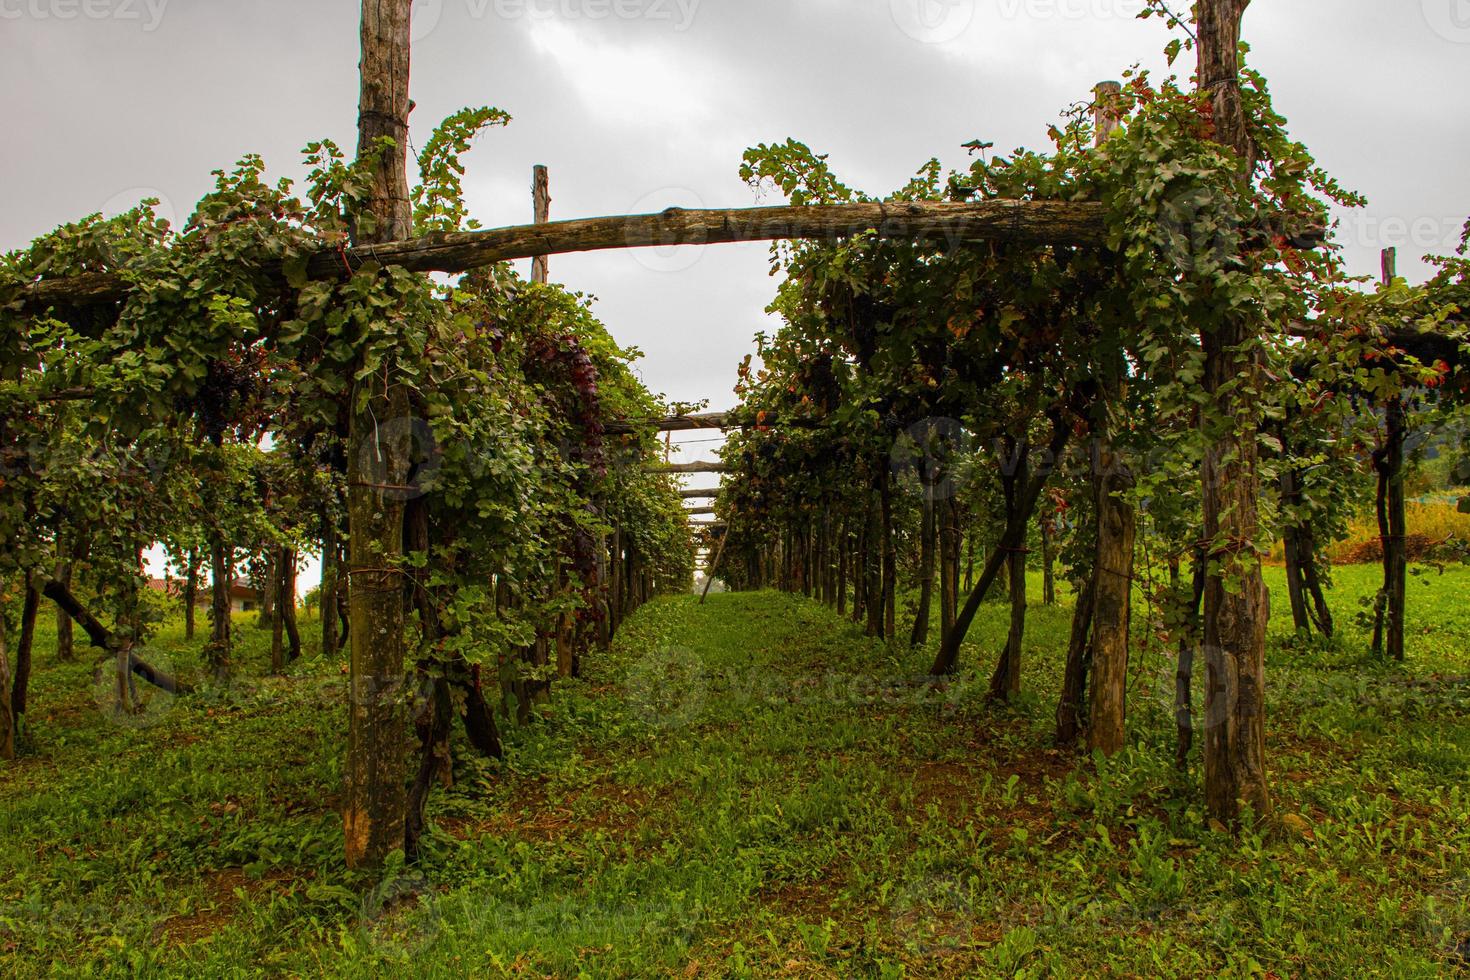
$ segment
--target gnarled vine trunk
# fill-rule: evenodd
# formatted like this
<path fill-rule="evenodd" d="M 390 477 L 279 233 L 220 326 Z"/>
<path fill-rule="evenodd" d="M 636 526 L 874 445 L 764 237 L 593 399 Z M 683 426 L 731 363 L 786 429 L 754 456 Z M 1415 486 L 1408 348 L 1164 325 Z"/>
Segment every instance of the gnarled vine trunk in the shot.
<path fill-rule="evenodd" d="M 926 644 L 928 635 L 935 573 L 936 514 L 935 488 L 927 476 L 921 482 L 921 512 L 919 550 L 919 568 L 920 590 L 918 605 L 910 638 L 910 645 L 917 647 Z"/>
<path fill-rule="evenodd" d="M 1019 695 L 1021 687 L 1021 664 L 1027 603 L 1025 532 L 1019 541 L 1008 547 L 1003 546 L 1010 580 L 1010 618 L 1007 642 L 995 669 L 990 685 L 989 696 L 992 700 L 1009 701 Z M 1029 527 L 1030 514 L 1020 512 L 1023 502 L 1020 495 L 1026 490 L 1029 478 L 1029 442 L 1007 439 L 1007 450 L 1013 458 L 1003 466 L 1002 482 L 1008 528 L 1019 523 L 1022 528 Z"/>
<path fill-rule="evenodd" d="M 233 549 L 226 544 L 222 535 L 217 533 L 211 537 L 210 545 L 211 559 L 211 639 L 206 649 L 206 660 L 217 680 L 228 677 L 231 667 L 232 630 L 230 593 L 233 580 Z"/>
<path fill-rule="evenodd" d="M 11 760 L 15 759 L 16 723 L 9 698 L 0 697 L 0 760 Z M 3 608 L 0 608 L 0 693 L 10 689 L 12 679 L 7 644 L 7 626 Z"/>
<path fill-rule="evenodd" d="M 1187 771 L 1189 758 L 1193 745 L 1193 716 L 1192 693 L 1194 665 L 1200 637 L 1201 607 L 1207 581 L 1207 566 L 1202 550 L 1196 557 L 1194 563 L 1192 596 L 1188 610 L 1186 627 L 1179 643 L 1174 704 L 1176 725 L 1176 768 L 1180 771 Z"/>
<path fill-rule="evenodd" d="M 1064 672 L 1064 678 L 1057 711 L 1056 743 L 1060 747 L 1075 746 L 1084 728 L 1084 719 L 1086 715 L 1087 682 L 1092 660 L 1092 633 L 1095 574 L 1089 571 L 1077 594 Z"/>
<path fill-rule="evenodd" d="M 39 609 L 40 593 L 32 584 L 27 586 L 23 603 L 20 630 L 15 656 L 13 686 L 11 692 L 11 704 L 17 730 L 24 729 L 24 720 L 27 710 L 29 679 L 31 674 L 36 622 Z"/>
<path fill-rule="evenodd" d="M 185 627 L 185 642 L 193 641 L 195 635 L 200 561 L 198 548 L 190 548 L 187 554 L 183 592 Z M 62 577 L 58 569 L 58 580 Z"/>
<path fill-rule="evenodd" d="M 1375 656 L 1386 656 L 1398 662 L 1405 659 L 1404 632 L 1407 590 L 1407 535 L 1404 481 L 1404 447 L 1407 434 L 1403 397 L 1396 395 L 1388 399 L 1385 409 L 1385 433 L 1383 446 L 1372 456 L 1378 476 L 1377 510 L 1382 550 L 1383 584 L 1376 601 L 1373 652 Z"/>
<path fill-rule="evenodd" d="M 940 604 L 941 636 L 948 634 L 953 628 L 957 613 L 961 541 L 959 504 L 951 492 L 944 505 L 940 533 Z"/>
<path fill-rule="evenodd" d="M 1029 523 L 1050 475 L 1050 470 L 1040 470 L 1027 482 L 1013 511 L 1015 519 L 1009 521 L 998 546 L 992 553 L 964 606 L 959 610 L 953 627 L 945 633 L 931 670 L 933 676 L 949 676 L 957 669 L 960 648 L 978 610 L 1012 552 L 1024 544 Z M 1071 430 L 1061 418 L 1052 419 L 1052 436 L 1049 451 L 1049 460 L 1060 460 L 1070 439 Z"/>
<path fill-rule="evenodd" d="M 56 644 L 57 659 L 62 662 L 71 662 L 74 658 L 75 643 L 72 618 L 61 608 L 57 606 L 55 623 L 57 639 Z M 70 589 L 76 561 L 68 557 L 63 557 L 57 561 L 55 578 Z M 187 639 L 193 639 L 191 631 Z"/>
<path fill-rule="evenodd" d="M 321 574 L 319 593 L 321 654 L 326 657 L 336 656 L 340 648 L 340 635 L 338 623 L 339 607 L 338 595 L 339 579 L 339 547 L 336 527 L 329 513 L 323 515 Z"/>

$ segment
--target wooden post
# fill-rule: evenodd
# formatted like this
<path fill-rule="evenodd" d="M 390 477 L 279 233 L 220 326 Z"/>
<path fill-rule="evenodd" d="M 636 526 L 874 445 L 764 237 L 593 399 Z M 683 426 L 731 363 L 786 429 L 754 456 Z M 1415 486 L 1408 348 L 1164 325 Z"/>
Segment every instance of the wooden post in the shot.
<path fill-rule="evenodd" d="M 339 605 L 338 599 L 339 559 L 338 529 L 331 505 L 323 508 L 322 515 L 321 575 L 319 594 L 320 628 L 320 654 L 325 657 L 335 656 L 339 651 L 340 642 L 338 625 Z"/>
<path fill-rule="evenodd" d="M 1002 545 L 1000 549 L 1005 552 L 1005 564 L 1009 569 L 1011 617 L 1007 641 L 992 678 L 989 695 L 992 700 L 1011 701 L 1020 693 L 1023 646 L 1027 606 L 1026 575 L 1028 550 L 1025 546 L 1025 528 L 1029 525 L 1030 515 L 1020 513 L 1023 502 L 1020 497 L 1029 480 L 1030 443 L 1026 440 L 1007 436 L 1006 453 L 1013 461 L 1012 468 L 1002 465 L 1002 481 L 1007 527 L 1021 526 L 1022 530 L 1018 539 L 1009 546 Z"/>
<path fill-rule="evenodd" d="M 1063 683 L 1057 713 L 1056 744 L 1060 747 L 1074 747 L 1083 729 L 1083 719 L 1088 703 L 1086 683 L 1092 656 L 1091 642 L 1093 614 L 1094 590 L 1097 579 L 1095 574 L 1089 574 L 1083 580 L 1077 594 L 1066 659 Z"/>
<path fill-rule="evenodd" d="M 884 637 L 884 616 L 885 610 L 883 572 L 886 545 L 882 515 L 883 506 L 874 479 L 872 488 L 867 491 L 867 522 L 868 545 L 864 584 L 865 591 L 866 635 L 873 637 Z"/>
<path fill-rule="evenodd" d="M 71 662 L 74 658 L 74 634 L 72 617 L 63 609 L 56 607 L 56 645 L 57 659 L 62 662 Z M 69 588 L 71 586 L 77 555 L 59 541 L 55 578 Z M 193 640 L 193 612 L 186 615 L 186 640 Z M 196 549 L 192 551 L 190 560 L 194 571 L 193 579 L 197 587 L 197 581 L 199 562 Z"/>
<path fill-rule="evenodd" d="M 278 676 L 284 673 L 285 661 L 283 640 L 284 636 L 284 597 L 281 593 L 281 588 L 284 577 L 284 548 L 276 546 L 270 570 L 268 583 L 269 595 L 273 597 L 274 603 L 270 617 L 272 629 L 271 654 L 271 673 Z"/>
<path fill-rule="evenodd" d="M 185 620 L 185 639 L 188 643 L 194 639 L 200 561 L 197 547 L 191 547 L 187 553 L 183 592 Z M 60 632 L 64 620 L 66 628 L 67 656 L 60 659 L 70 659 L 71 633 L 71 624 L 70 617 L 58 607 L 57 614 L 58 636 L 58 655 L 61 650 Z M 70 562 L 57 564 L 56 579 L 70 586 Z"/>
<path fill-rule="evenodd" d="M 961 551 L 960 510 L 952 490 L 943 507 L 939 536 L 940 544 L 940 602 L 941 636 L 947 634 L 953 627 L 957 613 Z"/>
<path fill-rule="evenodd" d="M 24 595 L 18 641 L 13 668 L 12 690 L 10 694 L 15 725 L 18 730 L 24 730 L 28 703 L 28 687 L 31 674 L 36 624 L 41 596 L 39 590 L 29 582 Z M 0 697 L 5 692 L 0 689 Z"/>
<path fill-rule="evenodd" d="M 382 486 L 407 484 L 411 452 L 409 427 L 385 424 L 408 416 L 406 388 L 392 379 L 392 364 L 358 382 L 369 389 L 361 410 L 354 405 L 350 420 L 348 481 L 349 513 L 350 707 L 343 818 L 347 867 L 376 867 L 405 844 L 407 711 L 404 699 L 404 610 L 402 582 L 395 566 L 404 544 L 404 502 Z M 407 169 L 411 0 L 363 0 L 361 28 L 361 89 L 358 156 L 370 172 L 373 229 L 355 236 L 357 246 L 408 238 L 412 233 Z M 379 141 L 385 137 L 394 141 L 390 149 L 379 151 Z"/>
<path fill-rule="evenodd" d="M 1045 514 L 1040 522 L 1040 534 L 1042 547 L 1043 577 L 1043 604 L 1049 607 L 1057 605 L 1055 570 L 1055 531 L 1053 514 Z"/>
<path fill-rule="evenodd" d="M 1175 680 L 1176 770 L 1186 773 L 1193 742 L 1192 679 L 1195 659 L 1200 637 L 1201 609 L 1206 583 L 1206 565 L 1204 548 L 1197 548 L 1194 558 L 1192 597 L 1188 609 L 1188 621 L 1179 645 Z"/>
<path fill-rule="evenodd" d="M 615 526 L 611 538 L 610 576 L 609 591 L 609 643 L 616 636 L 623 620 L 624 604 L 624 577 L 625 565 L 623 553 L 623 537 L 620 527 Z"/>
<path fill-rule="evenodd" d="M 1205 389 L 1210 399 L 1201 414 L 1207 442 L 1202 469 L 1204 539 L 1210 543 L 1203 615 L 1203 642 L 1206 666 L 1205 731 L 1205 792 L 1208 815 L 1230 827 L 1238 826 L 1241 804 L 1250 805 L 1259 819 L 1270 815 L 1271 805 L 1265 766 L 1264 708 L 1264 653 L 1269 601 L 1255 544 L 1259 533 L 1259 483 L 1257 433 L 1262 377 L 1261 356 L 1253 346 L 1260 325 L 1239 313 L 1227 312 L 1201 330 Z M 1249 135 L 1240 85 L 1239 54 L 1242 18 L 1250 0 L 1200 0 L 1196 7 L 1197 77 L 1199 88 L 1212 102 L 1216 139 L 1240 157 L 1242 182 L 1250 180 L 1256 152 Z"/>
<path fill-rule="evenodd" d="M 1089 748 L 1111 755 L 1122 749 L 1125 741 L 1127 673 L 1128 669 L 1136 519 L 1133 506 L 1127 498 L 1135 483 L 1131 468 L 1113 444 L 1126 398 L 1127 363 L 1120 336 L 1105 341 L 1094 432 L 1099 451 L 1093 456 L 1096 528 L 1091 605 L 1093 636 L 1089 736 Z M 1116 108 L 1122 85 L 1104 81 L 1095 88 L 1096 145 L 1101 146 L 1121 122 Z"/>
<path fill-rule="evenodd" d="M 1302 554 L 1303 542 L 1302 526 L 1305 522 L 1294 518 L 1282 528 L 1282 535 L 1287 592 L 1295 631 L 1299 634 L 1310 634 L 1312 625 L 1307 608 Z M 1287 461 L 1280 476 L 1280 493 L 1283 507 L 1296 508 L 1301 504 L 1300 472 L 1289 464 L 1292 450 L 1288 434 L 1283 430 L 1279 434 Z M 1286 422 L 1290 423 L 1295 414 L 1289 405 L 1286 411 Z"/>
<path fill-rule="evenodd" d="M 288 548 L 283 551 L 281 586 L 277 595 L 277 615 L 283 619 L 287 640 L 287 662 L 293 662 L 300 658 L 302 650 L 297 618 L 296 601 L 297 597 L 298 555 L 295 549 Z"/>
<path fill-rule="evenodd" d="M 549 173 L 545 165 L 536 165 L 533 171 L 533 196 L 534 224 L 547 224 L 550 219 Z M 532 282 L 543 284 L 549 282 L 549 257 L 545 255 L 534 256 L 532 262 Z"/>
<path fill-rule="evenodd" d="M 210 548 L 211 556 L 211 640 L 206 652 L 206 659 L 216 679 L 222 679 L 228 676 L 231 666 L 232 624 L 231 620 L 232 608 L 231 591 L 234 576 L 233 561 L 233 548 L 225 542 L 222 533 L 216 531 L 211 536 Z"/>
<path fill-rule="evenodd" d="M 0 760 L 13 760 L 15 756 L 16 721 L 12 708 L 11 699 L 8 695 L 12 684 L 12 677 L 7 648 L 6 623 L 3 607 L 0 607 L 0 696 L 0 712 Z"/>
<path fill-rule="evenodd" d="M 836 553 L 837 564 L 835 590 L 837 616 L 845 616 L 847 611 L 848 574 L 851 552 L 851 536 L 848 525 L 848 519 L 845 513 L 839 520 Z"/>
<path fill-rule="evenodd" d="M 927 642 L 931 615 L 936 563 L 935 549 L 937 536 L 936 521 L 936 482 L 934 478 L 933 465 L 925 457 L 921 463 L 922 469 L 920 473 L 921 513 L 919 532 L 919 564 L 920 594 L 914 622 L 910 635 L 910 647 L 923 647 Z"/>
<path fill-rule="evenodd" d="M 1377 657 L 1385 654 L 1396 662 L 1405 660 L 1404 626 L 1406 610 L 1407 566 L 1407 529 L 1404 481 L 1405 443 L 1407 436 L 1407 421 L 1405 399 L 1402 393 L 1395 393 L 1384 404 L 1385 424 L 1384 442 L 1373 458 L 1378 477 L 1377 506 L 1380 532 L 1384 583 L 1376 602 L 1373 650 Z M 1381 252 L 1382 280 L 1386 287 L 1396 278 L 1396 248 L 1387 248 Z"/>
<path fill-rule="evenodd" d="M 606 649 L 611 645 L 613 621 L 609 569 L 609 537 L 605 533 L 598 536 L 596 550 L 596 593 L 597 611 L 596 642 L 601 649 Z"/>

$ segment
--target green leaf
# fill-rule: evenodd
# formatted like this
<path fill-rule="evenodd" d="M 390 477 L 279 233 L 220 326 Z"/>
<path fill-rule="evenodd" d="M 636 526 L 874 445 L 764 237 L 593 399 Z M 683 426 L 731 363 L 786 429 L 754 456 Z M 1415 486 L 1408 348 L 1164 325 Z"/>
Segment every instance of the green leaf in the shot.
<path fill-rule="evenodd" d="M 283 262 L 283 271 L 289 285 L 294 289 L 303 289 L 309 281 L 307 274 L 308 257 L 304 252 L 288 256 Z"/>

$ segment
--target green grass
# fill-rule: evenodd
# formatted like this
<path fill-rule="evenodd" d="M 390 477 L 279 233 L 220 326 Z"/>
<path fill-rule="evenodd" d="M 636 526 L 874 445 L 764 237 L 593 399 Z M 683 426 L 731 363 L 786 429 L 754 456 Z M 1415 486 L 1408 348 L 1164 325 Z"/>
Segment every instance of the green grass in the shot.
<path fill-rule="evenodd" d="M 1172 659 L 1155 644 L 1135 656 L 1129 751 L 1103 764 L 1058 753 L 1048 744 L 1070 609 L 1032 609 L 1021 703 L 1004 709 L 984 704 L 984 686 L 1004 633 L 1005 607 L 984 606 L 964 655 L 967 673 L 940 690 L 912 682 L 929 666 L 927 651 L 889 650 L 808 601 L 771 593 L 660 600 L 641 612 L 583 681 L 560 686 L 543 721 L 511 734 L 504 768 L 459 758 L 453 789 L 434 792 L 430 853 L 422 866 L 365 878 L 344 871 L 337 814 L 345 717 L 342 664 L 309 657 L 284 680 L 256 680 L 152 705 L 142 723 L 114 721 L 93 693 L 92 663 L 57 665 L 43 633 L 26 756 L 0 775 L 0 971 L 7 975 L 226 976 L 1187 976 L 1439 976 L 1455 969 L 1450 950 L 1470 933 L 1470 608 L 1470 569 L 1411 582 L 1410 663 L 1400 668 L 1368 663 L 1353 615 L 1375 585 L 1373 568 L 1340 568 L 1332 600 L 1345 631 L 1338 644 L 1300 643 L 1283 630 L 1284 600 L 1271 633 L 1269 751 L 1279 810 L 1295 816 L 1287 832 L 1232 840 L 1211 830 L 1201 812 L 1197 776 L 1172 772 Z M 242 676 L 256 679 L 267 669 L 266 633 L 243 626 Z M 200 666 L 173 630 L 149 654 L 190 675 Z M 1136 615 L 1141 641 L 1150 617 L 1142 604 Z"/>

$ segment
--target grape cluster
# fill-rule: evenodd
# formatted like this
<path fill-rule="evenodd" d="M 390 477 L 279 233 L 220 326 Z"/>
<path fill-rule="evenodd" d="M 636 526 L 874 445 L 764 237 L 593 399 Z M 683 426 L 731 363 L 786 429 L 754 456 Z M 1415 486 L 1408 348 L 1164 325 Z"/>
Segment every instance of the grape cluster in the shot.
<path fill-rule="evenodd" d="M 204 380 L 190 398 L 180 398 L 179 410 L 192 413 L 202 426 L 205 436 L 216 445 L 222 443 L 226 433 L 242 428 L 248 428 L 254 414 L 260 411 L 261 396 L 266 388 L 264 353 L 261 349 L 233 352 L 210 363 Z"/>

